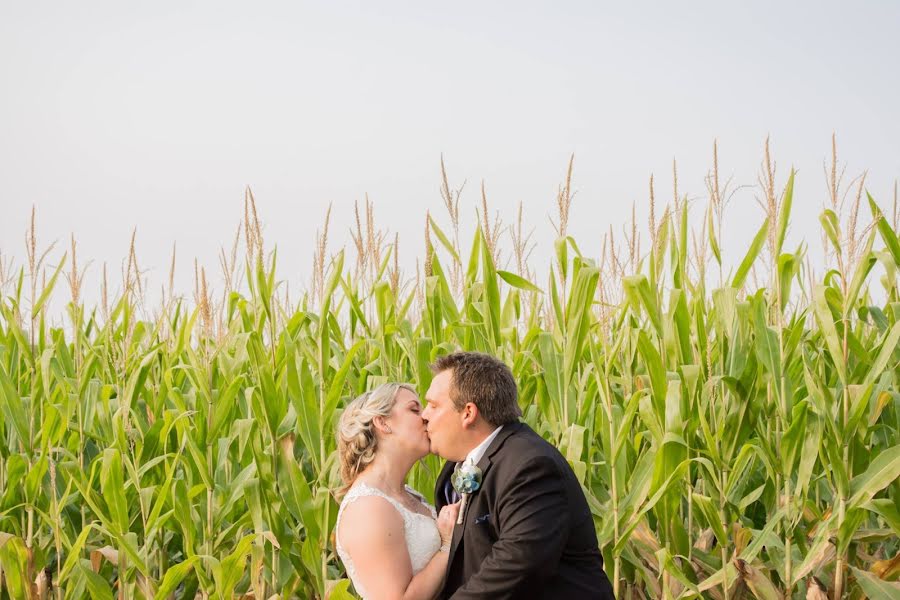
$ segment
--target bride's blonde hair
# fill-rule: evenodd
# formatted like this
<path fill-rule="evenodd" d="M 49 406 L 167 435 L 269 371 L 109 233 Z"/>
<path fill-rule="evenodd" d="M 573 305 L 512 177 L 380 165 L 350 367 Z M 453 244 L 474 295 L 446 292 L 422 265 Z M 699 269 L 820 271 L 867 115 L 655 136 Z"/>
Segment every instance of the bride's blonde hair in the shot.
<path fill-rule="evenodd" d="M 415 388 L 411 384 L 390 382 L 383 384 L 357 397 L 347 405 L 340 418 L 338 429 L 338 448 L 340 460 L 340 472 L 344 485 L 340 491 L 340 495 L 345 494 L 360 473 L 374 460 L 377 446 L 373 421 L 377 416 L 388 417 L 395 403 L 398 393 L 404 389 L 416 394 Z"/>

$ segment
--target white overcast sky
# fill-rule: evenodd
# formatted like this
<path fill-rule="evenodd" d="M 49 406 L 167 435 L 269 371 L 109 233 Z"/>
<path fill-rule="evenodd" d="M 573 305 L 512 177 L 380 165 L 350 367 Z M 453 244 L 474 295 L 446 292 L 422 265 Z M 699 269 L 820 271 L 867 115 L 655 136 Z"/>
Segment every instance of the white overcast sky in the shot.
<path fill-rule="evenodd" d="M 546 265 L 554 236 L 548 220 L 570 153 L 576 155 L 571 232 L 587 254 L 599 255 L 601 234 L 612 224 L 619 232 L 637 201 L 640 221 L 646 221 L 648 177 L 656 174 L 658 199 L 671 199 L 671 162 L 678 159 L 680 191 L 703 200 L 714 138 L 719 140 L 720 171 L 738 184 L 755 184 L 765 138 L 770 134 L 781 185 L 792 165 L 799 169 L 791 243 L 805 238 L 819 252 L 818 217 L 826 197 L 822 163 L 830 158 L 830 135 L 835 131 L 849 178 L 868 168 L 868 188 L 887 209 L 900 171 L 900 3 L 894 2 L 322 2 L 0 2 L 0 253 L 21 260 L 31 205 L 37 206 L 39 243 L 78 239 L 80 260 L 93 259 L 87 293 L 91 297 L 103 260 L 117 273 L 135 226 L 139 259 L 156 288 L 166 279 L 172 243 L 178 241 L 178 285 L 186 292 L 191 289 L 193 257 L 215 271 L 218 248 L 229 243 L 242 212 L 243 189 L 250 184 L 258 201 L 267 245 L 278 244 L 281 276 L 298 286 L 309 277 L 314 235 L 330 202 L 333 206 L 331 248 L 348 241 L 353 202 L 370 195 L 378 223 L 400 234 L 402 262 L 410 271 L 421 252 L 426 208 L 447 223 L 438 191 L 442 152 L 453 184 L 467 183 L 460 206 L 469 232 L 483 179 L 492 208 L 510 222 L 520 200 L 539 244 L 534 260 Z M 729 210 L 724 244 L 732 262 L 762 219 L 751 189 L 738 194 Z"/>

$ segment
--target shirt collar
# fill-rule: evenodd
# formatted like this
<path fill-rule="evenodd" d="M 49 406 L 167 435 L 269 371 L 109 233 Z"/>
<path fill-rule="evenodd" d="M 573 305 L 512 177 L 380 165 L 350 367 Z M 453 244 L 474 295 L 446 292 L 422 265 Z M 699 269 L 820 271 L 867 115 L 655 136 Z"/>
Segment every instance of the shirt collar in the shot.
<path fill-rule="evenodd" d="M 490 435 L 477 446 L 469 452 L 465 460 L 466 463 L 477 465 L 489 447 L 492 441 L 496 438 L 503 426 L 501 425 L 496 428 Z"/>

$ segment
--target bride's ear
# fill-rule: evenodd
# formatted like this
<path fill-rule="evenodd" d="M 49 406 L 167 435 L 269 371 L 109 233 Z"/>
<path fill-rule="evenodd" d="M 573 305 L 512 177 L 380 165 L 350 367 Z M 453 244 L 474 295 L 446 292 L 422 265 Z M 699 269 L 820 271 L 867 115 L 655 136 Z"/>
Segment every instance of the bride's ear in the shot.
<path fill-rule="evenodd" d="M 385 417 L 379 416 L 374 417 L 372 422 L 375 428 L 383 434 L 391 434 L 392 430 L 386 421 Z"/>

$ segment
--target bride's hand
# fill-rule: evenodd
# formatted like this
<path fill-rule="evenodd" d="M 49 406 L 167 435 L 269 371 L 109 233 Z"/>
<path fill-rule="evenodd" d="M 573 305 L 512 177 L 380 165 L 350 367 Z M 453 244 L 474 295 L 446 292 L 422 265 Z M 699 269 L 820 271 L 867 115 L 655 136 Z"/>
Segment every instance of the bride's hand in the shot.
<path fill-rule="evenodd" d="M 450 543 L 452 537 L 453 531 L 460 509 L 460 501 L 444 506 L 441 510 L 437 520 L 437 526 L 441 537 L 442 545 L 446 545 Z"/>

